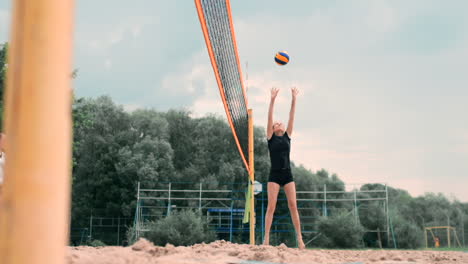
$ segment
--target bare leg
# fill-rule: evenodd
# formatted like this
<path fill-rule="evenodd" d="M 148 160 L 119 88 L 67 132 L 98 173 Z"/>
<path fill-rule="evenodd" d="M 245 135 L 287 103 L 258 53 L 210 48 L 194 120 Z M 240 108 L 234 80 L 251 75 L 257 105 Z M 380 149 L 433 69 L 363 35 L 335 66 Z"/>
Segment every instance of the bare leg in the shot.
<path fill-rule="evenodd" d="M 265 230 L 264 245 L 269 245 L 269 238 L 273 217 L 275 211 L 277 200 L 277 198 L 280 188 L 279 184 L 271 182 L 268 182 L 267 188 L 268 194 L 268 205 L 265 220 Z"/>
<path fill-rule="evenodd" d="M 288 202 L 288 206 L 291 214 L 292 219 L 296 232 L 299 248 L 300 249 L 304 249 L 305 245 L 302 239 L 301 227 L 300 223 L 300 219 L 297 207 L 296 193 L 296 189 L 294 181 L 285 185 L 284 188 L 287 198 Z"/>

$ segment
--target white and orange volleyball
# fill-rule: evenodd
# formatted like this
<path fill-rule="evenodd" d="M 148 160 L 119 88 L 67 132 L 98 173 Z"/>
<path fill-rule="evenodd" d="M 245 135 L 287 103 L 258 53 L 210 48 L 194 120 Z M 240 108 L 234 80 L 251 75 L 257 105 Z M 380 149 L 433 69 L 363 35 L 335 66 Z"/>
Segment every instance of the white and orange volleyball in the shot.
<path fill-rule="evenodd" d="M 280 51 L 276 53 L 275 58 L 275 62 L 279 65 L 283 66 L 287 64 L 289 62 L 290 58 L 287 52 L 285 51 Z"/>

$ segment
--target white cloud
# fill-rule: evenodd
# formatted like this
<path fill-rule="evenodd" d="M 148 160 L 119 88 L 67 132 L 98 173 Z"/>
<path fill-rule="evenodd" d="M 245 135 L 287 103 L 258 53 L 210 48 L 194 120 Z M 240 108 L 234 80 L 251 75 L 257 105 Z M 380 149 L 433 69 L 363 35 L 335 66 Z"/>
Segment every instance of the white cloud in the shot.
<path fill-rule="evenodd" d="M 298 16 L 279 20 L 276 16 L 261 15 L 245 18 L 236 17 L 234 21 L 238 38 L 238 42 L 241 58 L 250 61 L 253 69 L 255 68 L 254 59 L 261 59 L 265 62 L 271 63 L 271 67 L 275 66 L 272 62 L 274 53 L 279 50 L 287 50 L 291 56 L 291 62 L 287 67 L 294 65 L 309 65 L 313 68 L 318 66 L 323 67 L 331 64 L 342 63 L 357 56 L 356 51 L 361 52 L 373 46 L 375 42 L 382 39 L 382 34 L 396 29 L 400 22 L 396 11 L 384 1 L 359 1 L 347 2 L 338 8 L 321 9 L 314 11 L 308 17 Z M 261 66 L 268 66 L 262 62 Z"/>
<path fill-rule="evenodd" d="M 225 116 L 224 108 L 220 98 L 219 89 L 216 82 L 211 64 L 206 51 L 201 51 L 194 54 L 190 59 L 183 63 L 178 67 L 177 71 L 169 74 L 164 77 L 161 83 L 162 90 L 171 96 L 182 95 L 188 95 L 192 97 L 192 102 L 189 108 L 191 110 L 194 117 L 200 117 L 210 113 L 217 114 L 221 116 Z M 157 88 L 155 91 L 160 92 Z"/>
<path fill-rule="evenodd" d="M 289 95 L 286 90 L 294 81 L 303 92 L 298 101 L 292 159 L 314 170 L 325 168 L 337 173 L 346 182 L 384 182 L 407 190 L 416 195 L 429 191 L 445 191 L 457 189 L 450 182 L 434 184 L 437 173 L 443 165 L 431 162 L 443 148 L 442 136 L 448 136 L 446 132 L 437 132 L 445 123 L 449 129 L 454 123 L 446 124 L 440 111 L 450 111 L 452 115 L 460 112 L 447 108 L 437 111 L 428 105 L 432 91 L 438 91 L 444 85 L 442 76 L 450 75 L 452 87 L 468 81 L 460 71 L 466 68 L 466 43 L 459 43 L 458 48 L 431 55 L 386 53 L 375 49 L 379 42 L 404 26 L 408 13 L 400 14 L 401 9 L 390 5 L 391 1 L 363 1 L 347 5 L 343 8 L 320 10 L 306 18 L 298 17 L 279 20 L 275 17 L 264 15 L 246 18 L 236 18 L 235 23 L 241 58 L 249 61 L 249 101 L 253 107 L 258 125 L 266 123 L 268 91 L 274 85 L 282 88 L 275 110 L 278 119 L 287 121 L 289 108 Z M 275 51 L 287 49 L 291 56 L 291 63 L 283 68 L 277 68 L 272 59 Z M 459 189 L 457 193 L 460 198 L 468 199 Z M 459 100 L 459 111 L 467 111 Z M 458 147 L 457 151 L 463 151 L 465 147 Z"/>
<path fill-rule="evenodd" d="M 451 150 L 456 153 L 464 155 L 468 155 L 468 131 L 463 131 L 465 132 L 460 132 L 456 138 L 457 143 Z"/>
<path fill-rule="evenodd" d="M 213 70 L 208 58 L 206 52 L 198 52 L 191 58 L 179 66 L 175 72 L 170 73 L 163 78 L 161 85 L 162 89 L 169 94 L 174 95 L 183 93 L 184 94 L 190 94 L 197 97 L 197 86 L 201 86 L 198 89 L 201 89 L 208 86 L 212 86 L 215 81 Z"/>
<path fill-rule="evenodd" d="M 194 117 L 199 117 L 204 116 L 207 114 L 215 114 L 224 118 L 226 118 L 225 110 L 220 97 L 218 90 L 216 90 L 216 87 L 211 87 L 211 89 L 206 89 L 204 94 L 200 97 L 196 99 L 190 108 Z"/>
<path fill-rule="evenodd" d="M 110 70 L 112 66 L 112 60 L 110 59 L 106 59 L 104 63 L 104 66 L 106 70 Z"/>
<path fill-rule="evenodd" d="M 395 8 L 391 7 L 389 1 L 383 0 L 375 0 L 373 1 L 365 1 L 369 6 L 369 12 L 367 16 L 366 21 L 369 27 L 379 32 L 384 33 L 389 32 L 395 30 L 398 25 L 398 19 Z"/>
<path fill-rule="evenodd" d="M 130 103 L 128 104 L 124 104 L 123 106 L 125 111 L 130 112 L 134 111 L 138 109 L 143 109 L 144 107 L 143 105 L 135 103 Z"/>
<path fill-rule="evenodd" d="M 198 90 L 196 94 L 194 94 L 194 99 L 192 105 L 189 107 L 195 117 L 200 117 L 212 113 L 223 117 L 224 118 L 226 117 L 226 113 L 221 98 L 220 92 L 217 84 L 215 80 L 213 71 L 210 64 L 210 71 L 203 71 L 205 75 L 198 75 L 198 80 L 204 83 L 203 88 Z"/>
<path fill-rule="evenodd" d="M 6 10 L 0 9 L 0 43 L 6 42 L 9 38 L 10 26 L 11 16 L 10 12 Z"/>
<path fill-rule="evenodd" d="M 77 31 L 77 37 L 80 43 L 85 42 L 87 47 L 96 50 L 105 50 L 114 45 L 121 43 L 126 38 L 138 38 L 142 33 L 145 27 L 159 24 L 159 18 L 151 16 L 137 16 L 133 17 L 128 17 L 114 24 L 98 25 L 94 27 L 86 27 L 89 31 Z"/>

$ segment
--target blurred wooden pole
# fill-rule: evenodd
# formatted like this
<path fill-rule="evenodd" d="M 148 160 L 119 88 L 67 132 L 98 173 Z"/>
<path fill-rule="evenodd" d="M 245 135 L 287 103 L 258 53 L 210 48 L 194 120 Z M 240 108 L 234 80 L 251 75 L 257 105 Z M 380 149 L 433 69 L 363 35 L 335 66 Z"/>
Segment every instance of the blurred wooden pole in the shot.
<path fill-rule="evenodd" d="M 71 75 L 73 0 L 43 0 L 39 1 L 15 0 L 13 6 L 13 18 L 8 57 L 5 122 L 7 138 L 6 146 L 5 181 L 0 202 L 0 264 L 54 264 L 65 263 L 66 245 L 68 241 L 70 198 L 71 144 Z"/>

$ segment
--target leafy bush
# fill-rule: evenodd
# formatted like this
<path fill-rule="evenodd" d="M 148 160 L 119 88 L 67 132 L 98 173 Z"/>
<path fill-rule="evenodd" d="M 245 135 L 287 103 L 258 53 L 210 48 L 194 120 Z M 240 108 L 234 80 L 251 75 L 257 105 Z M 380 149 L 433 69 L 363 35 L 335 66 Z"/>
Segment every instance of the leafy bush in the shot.
<path fill-rule="evenodd" d="M 398 214 L 393 216 L 392 222 L 394 233 L 398 248 L 413 249 L 422 247 L 424 240 L 424 234 L 422 229 L 418 227 L 415 223 L 407 220 Z"/>
<path fill-rule="evenodd" d="M 207 221 L 198 214 L 190 210 L 184 210 L 186 211 L 174 212 L 168 216 L 149 225 L 149 231 L 144 234 L 145 237 L 156 245 L 160 245 L 163 246 L 168 243 L 178 246 L 187 246 L 203 242 L 208 243 L 213 241 L 217 238 L 215 232 L 209 229 Z"/>
<path fill-rule="evenodd" d="M 101 247 L 108 246 L 105 243 L 99 240 L 95 240 L 97 239 L 91 241 L 87 244 L 90 246 L 95 247 Z"/>
<path fill-rule="evenodd" d="M 321 234 L 314 245 L 322 247 L 341 248 L 358 248 L 363 246 L 362 242 L 362 238 L 364 233 L 364 229 L 360 223 L 356 221 L 352 214 L 342 212 L 328 217 L 321 217 L 318 222 L 318 228 Z"/>
<path fill-rule="evenodd" d="M 129 226 L 126 232 L 126 243 L 129 245 L 131 245 L 135 243 L 137 239 L 136 235 L 136 231 L 134 227 L 132 225 L 130 228 Z"/>

